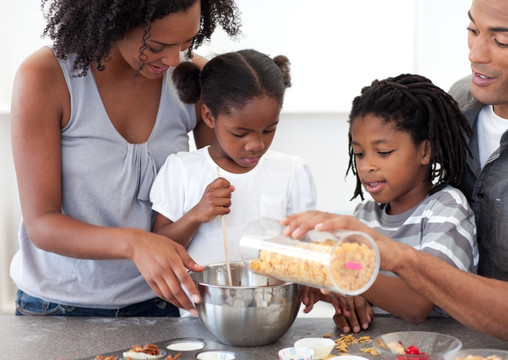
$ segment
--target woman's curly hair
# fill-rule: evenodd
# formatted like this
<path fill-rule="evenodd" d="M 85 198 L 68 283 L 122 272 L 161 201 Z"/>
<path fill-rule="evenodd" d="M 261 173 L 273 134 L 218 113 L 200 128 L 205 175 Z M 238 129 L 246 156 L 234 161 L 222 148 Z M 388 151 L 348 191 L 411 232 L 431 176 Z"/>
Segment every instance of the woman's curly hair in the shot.
<path fill-rule="evenodd" d="M 151 23 L 155 20 L 176 12 L 184 11 L 189 8 L 197 1 L 201 1 L 201 22 L 199 31 L 192 41 L 188 49 L 188 56 L 191 57 L 191 51 L 210 39 L 218 24 L 231 36 L 238 35 L 240 26 L 239 12 L 233 0 L 42 0 L 41 5 L 47 24 L 41 36 L 49 36 L 53 41 L 53 49 L 58 59 L 65 59 L 70 55 L 74 55 L 73 70 L 79 72 L 78 76 L 85 76 L 91 63 L 96 62 L 98 71 L 104 68 L 102 63 L 109 55 L 113 44 L 120 39 L 134 26 L 142 25 L 144 29 L 143 45 L 140 51 L 140 58 L 146 41 L 149 37 Z"/>

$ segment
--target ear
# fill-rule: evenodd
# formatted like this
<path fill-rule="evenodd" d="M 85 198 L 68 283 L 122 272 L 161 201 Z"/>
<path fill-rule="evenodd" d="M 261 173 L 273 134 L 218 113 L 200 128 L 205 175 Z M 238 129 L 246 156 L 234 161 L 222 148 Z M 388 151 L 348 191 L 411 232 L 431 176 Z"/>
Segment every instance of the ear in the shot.
<path fill-rule="evenodd" d="M 214 127 L 215 122 L 215 118 L 213 115 L 211 110 L 204 104 L 202 104 L 201 113 L 201 117 L 207 126 L 213 129 Z"/>
<path fill-rule="evenodd" d="M 431 156 L 431 145 L 429 140 L 426 140 L 422 142 L 420 146 L 422 156 L 421 159 L 421 164 L 425 166 L 429 165 Z"/>

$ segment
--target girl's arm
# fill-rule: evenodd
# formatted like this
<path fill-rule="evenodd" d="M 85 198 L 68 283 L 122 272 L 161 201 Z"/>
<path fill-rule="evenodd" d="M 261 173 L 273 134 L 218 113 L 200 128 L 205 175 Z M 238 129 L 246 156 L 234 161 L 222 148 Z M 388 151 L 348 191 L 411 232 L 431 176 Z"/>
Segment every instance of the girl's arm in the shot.
<path fill-rule="evenodd" d="M 390 239 L 375 231 L 351 216 L 343 216 L 315 211 L 306 213 L 293 215 L 282 221 L 287 227 L 284 234 L 299 237 L 309 230 L 315 228 L 321 231 L 331 231 L 339 229 L 346 229 L 362 231 L 366 232 L 373 237 L 377 244 L 381 255 L 381 269 L 394 272 L 411 288 L 444 310 L 454 318 L 465 325 L 473 329 L 501 339 L 508 340 L 508 301 L 508 282 L 483 277 L 460 270 L 455 267 L 436 257 Z"/>
<path fill-rule="evenodd" d="M 228 214 L 230 212 L 231 200 L 231 194 L 235 189 L 226 179 L 219 177 L 207 186 L 200 201 L 179 219 L 174 222 L 170 220 L 160 213 L 157 214 L 153 229 L 155 233 L 163 235 L 176 241 L 186 247 L 190 244 L 192 238 L 198 230 L 201 224 L 213 220 L 216 216 Z M 165 186 L 165 184 L 156 182 L 154 186 Z"/>
<path fill-rule="evenodd" d="M 140 271 L 157 295 L 185 309 L 194 309 L 182 288 L 181 282 L 199 302 L 199 294 L 186 269 L 198 271 L 204 269 L 195 264 L 186 253 L 183 247 L 161 236 L 136 229 L 100 227 L 88 224 L 62 214 L 61 151 L 61 129 L 67 122 L 70 116 L 70 98 L 62 71 L 52 51 L 48 48 L 42 48 L 23 62 L 15 78 L 11 114 L 11 138 L 21 206 L 24 219 L 28 233 L 35 246 L 43 250 L 71 257 L 87 259 L 109 259 L 128 258 L 133 260 Z"/>

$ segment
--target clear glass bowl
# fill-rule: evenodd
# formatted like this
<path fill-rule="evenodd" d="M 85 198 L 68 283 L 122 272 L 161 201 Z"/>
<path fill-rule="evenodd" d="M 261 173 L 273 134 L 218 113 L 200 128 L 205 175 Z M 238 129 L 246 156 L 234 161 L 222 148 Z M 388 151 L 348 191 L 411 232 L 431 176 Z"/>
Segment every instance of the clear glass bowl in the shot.
<path fill-rule="evenodd" d="M 450 335 L 435 332 L 415 331 L 400 332 L 388 333 L 377 337 L 372 341 L 373 346 L 384 360 L 447 360 L 462 348 L 462 342 L 458 339 Z M 411 346 L 415 346 L 419 349 L 420 353 L 426 353 L 421 355 L 409 354 L 404 354 L 402 347 L 407 348 Z"/>

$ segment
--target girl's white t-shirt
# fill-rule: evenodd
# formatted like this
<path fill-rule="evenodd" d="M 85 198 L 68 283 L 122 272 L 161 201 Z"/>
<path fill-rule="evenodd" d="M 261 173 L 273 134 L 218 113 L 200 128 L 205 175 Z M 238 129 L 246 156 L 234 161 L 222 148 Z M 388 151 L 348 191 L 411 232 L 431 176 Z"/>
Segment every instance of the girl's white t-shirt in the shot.
<path fill-rule="evenodd" d="M 228 172 L 223 169 L 219 169 L 220 176 L 228 180 L 236 188 L 232 195 L 231 212 L 225 216 L 229 261 L 242 261 L 239 243 L 246 226 L 251 222 L 261 217 L 281 219 L 291 214 L 314 209 L 316 205 L 316 187 L 309 168 L 302 158 L 268 150 L 255 167 L 247 173 L 237 174 Z M 198 203 L 208 185 L 217 178 L 217 165 L 209 155 L 208 147 L 191 152 L 182 152 L 170 155 L 160 170 L 151 189 L 150 198 L 154 210 L 175 222 Z M 221 217 L 217 216 L 214 220 L 201 225 L 187 249 L 190 256 L 198 263 L 202 265 L 225 262 L 225 256 Z"/>

